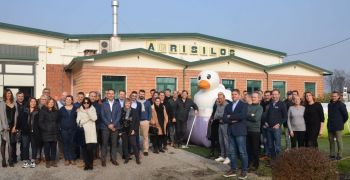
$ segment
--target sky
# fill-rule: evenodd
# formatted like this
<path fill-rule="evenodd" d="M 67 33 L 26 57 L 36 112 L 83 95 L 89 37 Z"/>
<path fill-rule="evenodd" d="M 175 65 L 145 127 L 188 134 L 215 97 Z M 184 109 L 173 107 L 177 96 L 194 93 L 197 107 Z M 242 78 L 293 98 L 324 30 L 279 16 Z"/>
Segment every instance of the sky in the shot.
<path fill-rule="evenodd" d="M 165 33 L 196 32 L 240 42 L 293 54 L 310 50 L 328 45 L 350 37 L 350 0 L 344 0 L 263 0 L 171 0 L 119 0 L 119 23 L 118 32 L 123 33 Z M 71 34 L 87 34 L 112 33 L 112 15 L 111 0 L 61 0 L 57 1 L 47 0 L 32 0 L 28 1 L 18 0 L 2 0 L 0 8 L 0 22 L 13 24 Z M 349 63 L 350 39 L 342 43 L 317 51 L 305 54 L 285 57 L 285 61 L 301 60 L 331 71 L 335 69 L 350 71 Z"/>

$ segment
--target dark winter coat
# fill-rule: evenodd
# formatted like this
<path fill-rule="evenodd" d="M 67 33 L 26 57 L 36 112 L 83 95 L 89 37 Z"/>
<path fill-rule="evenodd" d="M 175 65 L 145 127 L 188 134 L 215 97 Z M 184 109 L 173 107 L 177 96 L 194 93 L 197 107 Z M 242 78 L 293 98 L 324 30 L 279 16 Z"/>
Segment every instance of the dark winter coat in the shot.
<path fill-rule="evenodd" d="M 340 101 L 335 101 L 337 102 L 330 102 L 328 105 L 328 124 L 327 122 L 328 131 L 340 131 L 344 129 L 344 125 L 345 123 L 348 119 L 348 113 L 346 107 L 344 103 Z"/>
<path fill-rule="evenodd" d="M 57 141 L 58 137 L 59 129 L 59 112 L 56 110 L 49 111 L 48 108 L 44 107 L 43 107 L 39 114 L 39 126 L 41 134 L 42 140 L 44 142 L 46 142 Z"/>

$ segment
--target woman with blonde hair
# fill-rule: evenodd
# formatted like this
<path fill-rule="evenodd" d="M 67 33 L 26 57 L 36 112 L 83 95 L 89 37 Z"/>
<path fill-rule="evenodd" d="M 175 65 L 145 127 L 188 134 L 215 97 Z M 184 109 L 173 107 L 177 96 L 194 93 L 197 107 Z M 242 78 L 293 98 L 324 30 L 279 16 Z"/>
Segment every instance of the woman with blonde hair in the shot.
<path fill-rule="evenodd" d="M 317 148 L 318 144 L 317 140 L 320 134 L 322 136 L 324 120 L 325 118 L 323 108 L 321 104 L 322 103 L 317 102 L 315 97 L 314 96 L 311 92 L 306 92 L 305 95 L 305 110 L 304 117 L 306 125 L 306 146 L 308 147 L 312 147 Z"/>
<path fill-rule="evenodd" d="M 305 131 L 306 131 L 304 115 L 305 109 L 305 107 L 301 105 L 301 98 L 298 96 L 294 96 L 292 101 L 294 105 L 289 108 L 288 113 L 288 122 L 287 120 L 290 135 L 291 137 L 291 144 L 292 148 L 298 147 L 302 147 L 305 146 Z"/>

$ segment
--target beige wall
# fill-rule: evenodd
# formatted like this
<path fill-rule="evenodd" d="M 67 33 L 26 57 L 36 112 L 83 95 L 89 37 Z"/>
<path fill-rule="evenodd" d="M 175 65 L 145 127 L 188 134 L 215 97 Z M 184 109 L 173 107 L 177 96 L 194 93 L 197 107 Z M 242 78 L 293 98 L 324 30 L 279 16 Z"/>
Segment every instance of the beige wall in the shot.
<path fill-rule="evenodd" d="M 246 65 L 241 63 L 242 62 L 237 62 L 228 60 L 228 61 L 213 62 L 211 63 L 194 66 L 187 68 L 190 70 L 200 70 L 200 71 L 204 70 L 208 70 L 208 69 L 221 72 L 236 72 L 255 73 L 263 73 L 263 70 L 260 70 L 251 66 Z"/>
<path fill-rule="evenodd" d="M 288 75 L 294 75 L 311 76 L 320 76 L 320 73 L 315 71 L 308 68 L 306 68 L 300 65 L 291 65 L 289 66 L 282 67 L 280 68 L 274 69 L 268 72 L 270 74 Z"/>
<path fill-rule="evenodd" d="M 183 69 L 184 67 L 183 65 L 172 63 L 167 60 L 159 59 L 161 58 L 152 57 L 142 54 L 133 54 L 135 55 L 130 55 L 114 57 L 99 60 L 95 60 L 93 64 L 95 66 L 116 67 L 123 67 L 144 68 L 148 68 L 167 69 Z"/>
<path fill-rule="evenodd" d="M 261 64 L 266 65 L 277 64 L 282 62 L 282 58 L 278 56 L 265 53 L 257 51 L 256 50 L 237 47 L 221 43 L 214 42 L 206 40 L 197 39 L 193 38 L 194 39 L 182 38 L 184 39 L 178 38 L 173 39 L 162 39 L 156 40 L 148 39 L 150 40 L 144 39 L 121 39 L 121 50 L 136 48 L 143 48 L 148 49 L 148 43 L 152 41 L 157 49 L 156 44 L 167 44 L 167 48 L 171 44 L 191 46 L 194 45 L 199 46 L 203 46 L 207 47 L 207 53 L 210 47 L 216 48 L 217 56 L 207 55 L 194 55 L 189 53 L 185 54 L 177 53 L 178 54 L 170 53 L 166 53 L 164 54 L 189 61 L 196 61 L 200 60 L 213 58 L 220 57 L 218 50 L 218 48 L 224 48 L 228 50 L 233 48 L 235 51 L 235 55 L 252 61 Z"/>

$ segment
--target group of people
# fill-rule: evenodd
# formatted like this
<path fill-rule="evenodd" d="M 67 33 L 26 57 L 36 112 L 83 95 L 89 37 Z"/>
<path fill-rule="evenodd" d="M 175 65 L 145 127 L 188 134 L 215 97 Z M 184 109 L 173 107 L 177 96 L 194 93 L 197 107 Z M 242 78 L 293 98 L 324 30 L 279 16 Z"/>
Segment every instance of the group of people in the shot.
<path fill-rule="evenodd" d="M 45 88 L 42 94 L 38 100 L 33 97 L 26 99 L 23 92 L 18 92 L 14 95 L 10 89 L 4 89 L 3 100 L 0 104 L 1 153 L 3 167 L 13 167 L 18 162 L 17 151 L 17 144 L 20 143 L 20 158 L 23 163 L 23 168 L 35 168 L 38 163 L 45 162 L 46 168 L 57 167 L 57 162 L 61 155 L 66 166 L 77 164 L 76 159 L 83 159 L 84 170 L 93 170 L 94 160 L 100 158 L 102 166 L 106 167 L 107 154 L 110 153 L 110 160 L 113 165 L 118 166 L 117 155 L 117 149 L 121 143 L 122 157 L 126 165 L 133 155 L 137 164 L 141 164 L 140 155 L 148 156 L 150 143 L 152 145 L 153 153 L 158 154 L 167 151 L 167 146 L 182 147 L 185 140 L 186 123 L 191 108 L 198 109 L 195 103 L 189 98 L 186 90 L 181 92 L 175 91 L 171 93 L 169 89 L 159 92 L 154 89 L 150 91 L 151 98 L 147 99 L 145 90 L 133 91 L 127 98 L 126 91 L 122 90 L 118 91 L 118 99 L 114 89 L 107 89 L 104 98 L 100 98 L 100 92 L 92 91 L 87 95 L 80 91 L 75 98 L 64 91 L 60 98 L 51 98 L 50 88 Z M 6 162 L 6 145 L 7 145 L 8 157 Z M 142 144 L 139 136 L 143 137 Z"/>
<path fill-rule="evenodd" d="M 186 89 L 181 92 L 168 90 L 157 92 L 154 88 L 150 92 L 151 98 L 147 99 L 145 90 L 132 91 L 128 97 L 123 89 L 119 91 L 117 100 L 115 90 L 108 88 L 103 99 L 98 91 L 92 91 L 86 96 L 83 92 L 79 92 L 75 98 L 64 91 L 61 97 L 56 99 L 51 97 L 49 88 L 45 88 L 39 99 L 31 97 L 26 100 L 23 92 L 17 92 L 15 97 L 10 89 L 4 89 L 3 100 L 0 104 L 1 153 L 3 167 L 12 166 L 18 161 L 17 152 L 17 143 L 20 143 L 20 158 L 23 162 L 23 168 L 35 168 L 38 163 L 45 162 L 47 167 L 57 167 L 58 154 L 63 154 L 65 165 L 75 165 L 78 158 L 83 159 L 84 171 L 93 169 L 94 160 L 100 157 L 102 166 L 105 167 L 108 153 L 112 164 L 118 166 L 117 157 L 117 149 L 121 139 L 122 155 L 125 164 L 135 156 L 136 164 L 141 164 L 140 155 L 148 156 L 150 143 L 154 154 L 164 153 L 169 145 L 177 148 L 182 147 L 186 139 L 187 121 L 191 108 L 198 114 L 198 107 L 188 96 Z M 287 149 L 297 147 L 318 147 L 317 139 L 323 131 L 323 123 L 325 119 L 322 106 L 311 92 L 305 92 L 302 98 L 297 91 L 288 91 L 286 101 L 281 100 L 280 93 L 277 89 L 263 92 L 257 91 L 250 94 L 245 91 L 241 94 L 240 90 L 234 88 L 231 92 L 232 101 L 227 100 L 224 93 L 219 93 L 209 121 L 207 138 L 211 141 L 211 156 L 217 149 L 220 156 L 214 160 L 230 165 L 230 170 L 223 176 L 228 177 L 237 176 L 237 155 L 241 161 L 242 171 L 238 178 L 243 179 L 247 178 L 248 167 L 253 170 L 257 170 L 259 166 L 259 158 L 262 154 L 273 161 L 281 151 L 282 126 L 285 127 Z M 331 101 L 328 105 L 328 122 L 327 126 L 330 146 L 330 158 L 336 160 L 342 159 L 342 131 L 348 116 L 345 104 L 341 102 L 340 92 L 332 92 Z M 7 145 L 8 157 L 6 162 L 6 146 Z M 337 152 L 334 144 L 337 143 Z"/>
<path fill-rule="evenodd" d="M 303 97 L 300 96 L 297 90 L 292 91 L 288 91 L 286 100 L 282 101 L 278 89 L 263 92 L 257 91 L 250 94 L 245 91 L 241 94 L 240 90 L 234 88 L 231 94 L 232 98 L 232 102 L 228 101 L 223 93 L 219 93 L 209 121 L 207 137 L 211 142 L 211 149 L 209 157 L 213 157 L 216 150 L 219 152 L 219 157 L 214 160 L 226 164 L 230 164 L 230 169 L 223 177 L 231 177 L 238 176 L 237 169 L 237 159 L 241 160 L 241 172 L 238 179 L 246 179 L 248 170 L 256 171 L 259 167 L 259 161 L 260 157 L 269 160 L 267 166 L 271 166 L 272 161 L 281 153 L 281 148 L 282 126 L 284 127 L 286 140 L 286 149 L 298 147 L 303 147 L 318 148 L 317 140 L 323 131 L 325 117 L 321 103 L 317 102 L 315 96 L 310 92 L 305 92 Z M 335 91 L 332 94 L 330 103 L 328 105 L 328 121 L 327 125 L 330 148 L 330 159 L 339 161 L 342 157 L 342 132 L 344 125 L 348 118 L 348 113 L 345 105 L 341 100 L 340 93 Z M 335 143 L 337 143 L 337 153 L 335 149 Z"/>

